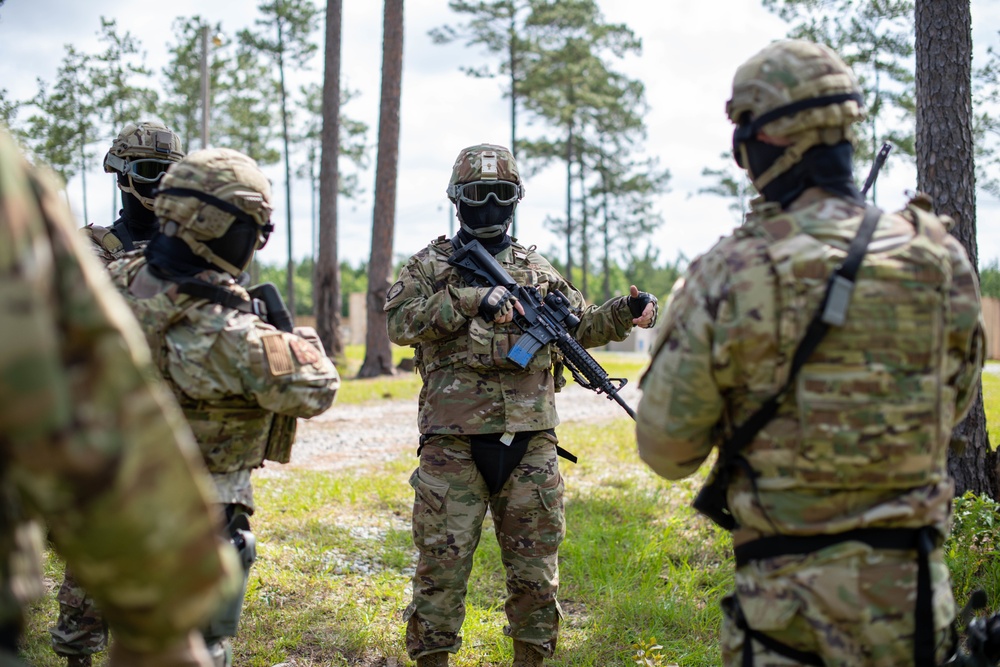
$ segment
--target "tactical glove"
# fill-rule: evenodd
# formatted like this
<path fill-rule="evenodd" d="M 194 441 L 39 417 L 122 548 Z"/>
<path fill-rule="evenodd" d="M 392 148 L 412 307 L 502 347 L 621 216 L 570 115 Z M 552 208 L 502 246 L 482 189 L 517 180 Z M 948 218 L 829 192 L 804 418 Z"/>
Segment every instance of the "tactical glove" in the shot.
<path fill-rule="evenodd" d="M 502 286 L 495 286 L 488 289 L 484 288 L 484 293 L 479 305 L 479 314 L 487 321 L 492 321 L 501 319 L 509 314 L 513 308 L 514 304 L 517 300 L 512 293 Z"/>
<path fill-rule="evenodd" d="M 627 304 L 633 318 L 637 318 L 641 317 L 648 303 L 654 303 L 654 311 L 653 318 L 649 326 L 651 327 L 655 324 L 658 313 L 658 299 L 653 295 L 646 292 L 640 291 L 636 297 L 629 296 L 627 299 Z"/>

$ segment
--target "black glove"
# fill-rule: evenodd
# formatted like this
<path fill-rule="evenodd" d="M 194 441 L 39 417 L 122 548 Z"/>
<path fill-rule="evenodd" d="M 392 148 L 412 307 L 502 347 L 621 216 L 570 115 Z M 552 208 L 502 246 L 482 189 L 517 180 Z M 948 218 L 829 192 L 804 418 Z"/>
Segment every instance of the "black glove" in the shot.
<path fill-rule="evenodd" d="M 479 305 L 479 314 L 487 321 L 493 321 L 508 314 L 513 308 L 516 298 L 513 293 L 502 286 L 494 286 L 485 291 Z"/>
<path fill-rule="evenodd" d="M 648 303 L 654 303 L 654 312 L 653 319 L 650 324 L 650 328 L 654 325 L 658 314 L 658 302 L 655 296 L 646 292 L 640 291 L 636 297 L 628 296 L 627 303 L 631 314 L 633 318 L 637 318 L 641 317 Z"/>

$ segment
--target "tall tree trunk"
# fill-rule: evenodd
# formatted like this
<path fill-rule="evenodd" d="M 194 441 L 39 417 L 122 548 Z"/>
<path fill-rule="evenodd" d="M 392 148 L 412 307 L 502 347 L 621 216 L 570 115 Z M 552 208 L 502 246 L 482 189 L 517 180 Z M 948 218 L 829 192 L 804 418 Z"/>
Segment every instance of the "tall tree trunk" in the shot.
<path fill-rule="evenodd" d="M 286 297 L 288 309 L 294 319 L 295 311 L 293 241 L 291 195 L 291 178 L 287 105 L 287 99 L 283 58 L 284 49 L 282 24 L 279 20 L 277 24 L 278 46 L 278 60 L 279 74 L 283 146 L 284 152 L 286 211 L 287 245 L 287 264 Z"/>
<path fill-rule="evenodd" d="M 933 197 L 938 212 L 952 216 L 957 222 L 952 233 L 962 242 L 974 267 L 978 266 L 975 209 L 975 181 L 972 130 L 971 83 L 971 13 L 969 0 L 916 0 L 915 7 L 916 48 L 916 151 L 919 189 Z M 968 443 L 961 455 L 950 452 L 948 464 L 950 474 L 954 477 L 958 495 L 968 491 L 996 498 L 998 479 L 995 454 L 990 451 L 981 392 L 967 418 L 955 428 L 955 434 Z"/>
<path fill-rule="evenodd" d="M 382 78 L 371 255 L 368 276 L 366 349 L 364 361 L 358 375 L 363 378 L 394 374 L 390 344 L 386 328 L 386 317 L 383 308 L 391 280 L 396 190 L 398 164 L 402 61 L 403 51 L 403 0 L 385 0 Z"/>
<path fill-rule="evenodd" d="M 344 355 L 344 345 L 340 335 L 341 313 L 341 286 L 339 264 L 338 233 L 339 165 L 339 139 L 342 0 L 328 0 L 326 12 L 326 41 L 322 98 L 323 122 L 321 134 L 319 251 L 314 276 L 314 299 L 318 334 L 329 356 L 340 363 Z"/>
<path fill-rule="evenodd" d="M 572 214 L 572 175 L 573 153 L 574 127 L 571 120 L 568 129 L 566 148 L 566 154 L 565 158 L 567 167 L 566 213 L 566 258 L 565 277 L 569 282 L 573 283 L 573 269 L 572 246 L 573 227 Z"/>
<path fill-rule="evenodd" d="M 602 147 L 601 154 L 601 179 L 603 195 L 602 199 L 603 219 L 604 220 L 602 232 L 603 232 L 602 244 L 603 248 L 603 275 L 602 286 L 603 298 L 602 303 L 611 299 L 610 273 L 611 223 L 609 208 L 609 198 L 607 172 L 604 165 L 604 151 Z"/>
<path fill-rule="evenodd" d="M 517 7 L 512 3 L 510 7 L 511 12 L 508 39 L 508 54 L 510 66 L 510 95 L 511 135 L 510 150 L 512 155 L 517 159 L 516 123 L 517 95 L 516 83 L 517 79 L 516 60 L 517 56 L 515 42 L 517 33 L 516 18 Z M 517 207 L 515 206 L 512 221 L 510 235 L 516 237 L 517 233 Z"/>

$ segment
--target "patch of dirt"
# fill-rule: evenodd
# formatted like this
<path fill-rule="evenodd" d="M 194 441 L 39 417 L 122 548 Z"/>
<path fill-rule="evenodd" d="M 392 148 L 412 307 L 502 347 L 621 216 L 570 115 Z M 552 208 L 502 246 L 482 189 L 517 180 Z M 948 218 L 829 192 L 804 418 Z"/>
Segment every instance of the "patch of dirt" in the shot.
<path fill-rule="evenodd" d="M 312 419 L 299 421 L 296 442 L 293 448 L 291 461 L 284 465 L 269 462 L 253 475 L 262 477 L 277 476 L 289 470 L 342 470 L 355 467 L 374 466 L 406 454 L 415 455 L 419 435 L 417 424 L 417 399 L 376 401 L 364 404 L 341 405 L 336 403 L 326 412 Z M 613 400 L 572 383 L 556 395 L 557 410 L 563 424 L 574 422 L 595 423 L 625 416 L 624 410 Z M 638 406 L 639 390 L 633 382 L 623 388 L 620 395 L 633 410 Z"/>

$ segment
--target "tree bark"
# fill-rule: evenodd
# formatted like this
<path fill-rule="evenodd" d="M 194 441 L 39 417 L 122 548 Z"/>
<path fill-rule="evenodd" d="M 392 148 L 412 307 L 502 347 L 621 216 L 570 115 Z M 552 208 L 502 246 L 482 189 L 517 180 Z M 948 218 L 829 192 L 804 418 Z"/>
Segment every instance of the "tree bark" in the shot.
<path fill-rule="evenodd" d="M 398 168 L 402 61 L 403 51 L 403 0 L 385 0 L 382 77 L 371 254 L 368 275 L 366 349 L 364 361 L 357 377 L 361 378 L 395 374 L 383 307 L 391 280 L 397 174 Z"/>
<path fill-rule="evenodd" d="M 952 233 L 963 244 L 974 267 L 979 267 L 976 237 L 974 150 L 972 135 L 971 70 L 972 53 L 970 0 L 917 0 L 915 4 L 916 106 L 916 152 L 919 189 L 932 197 L 939 213 L 950 215 L 957 221 Z M 995 498 L 999 489 L 995 453 L 990 451 L 982 398 L 980 391 L 970 413 L 955 429 L 955 436 L 967 443 L 962 453 L 949 452 L 948 471 L 954 478 L 958 495 L 967 491 Z"/>
<path fill-rule="evenodd" d="M 338 231 L 340 100 L 341 40 L 342 30 L 342 0 L 328 0 L 326 14 L 326 35 L 323 90 L 322 95 L 323 122 L 321 131 L 319 252 L 314 277 L 314 298 L 318 334 L 329 356 L 340 363 L 344 359 L 344 346 L 340 335 L 341 315 L 341 286 L 339 264 Z"/>

